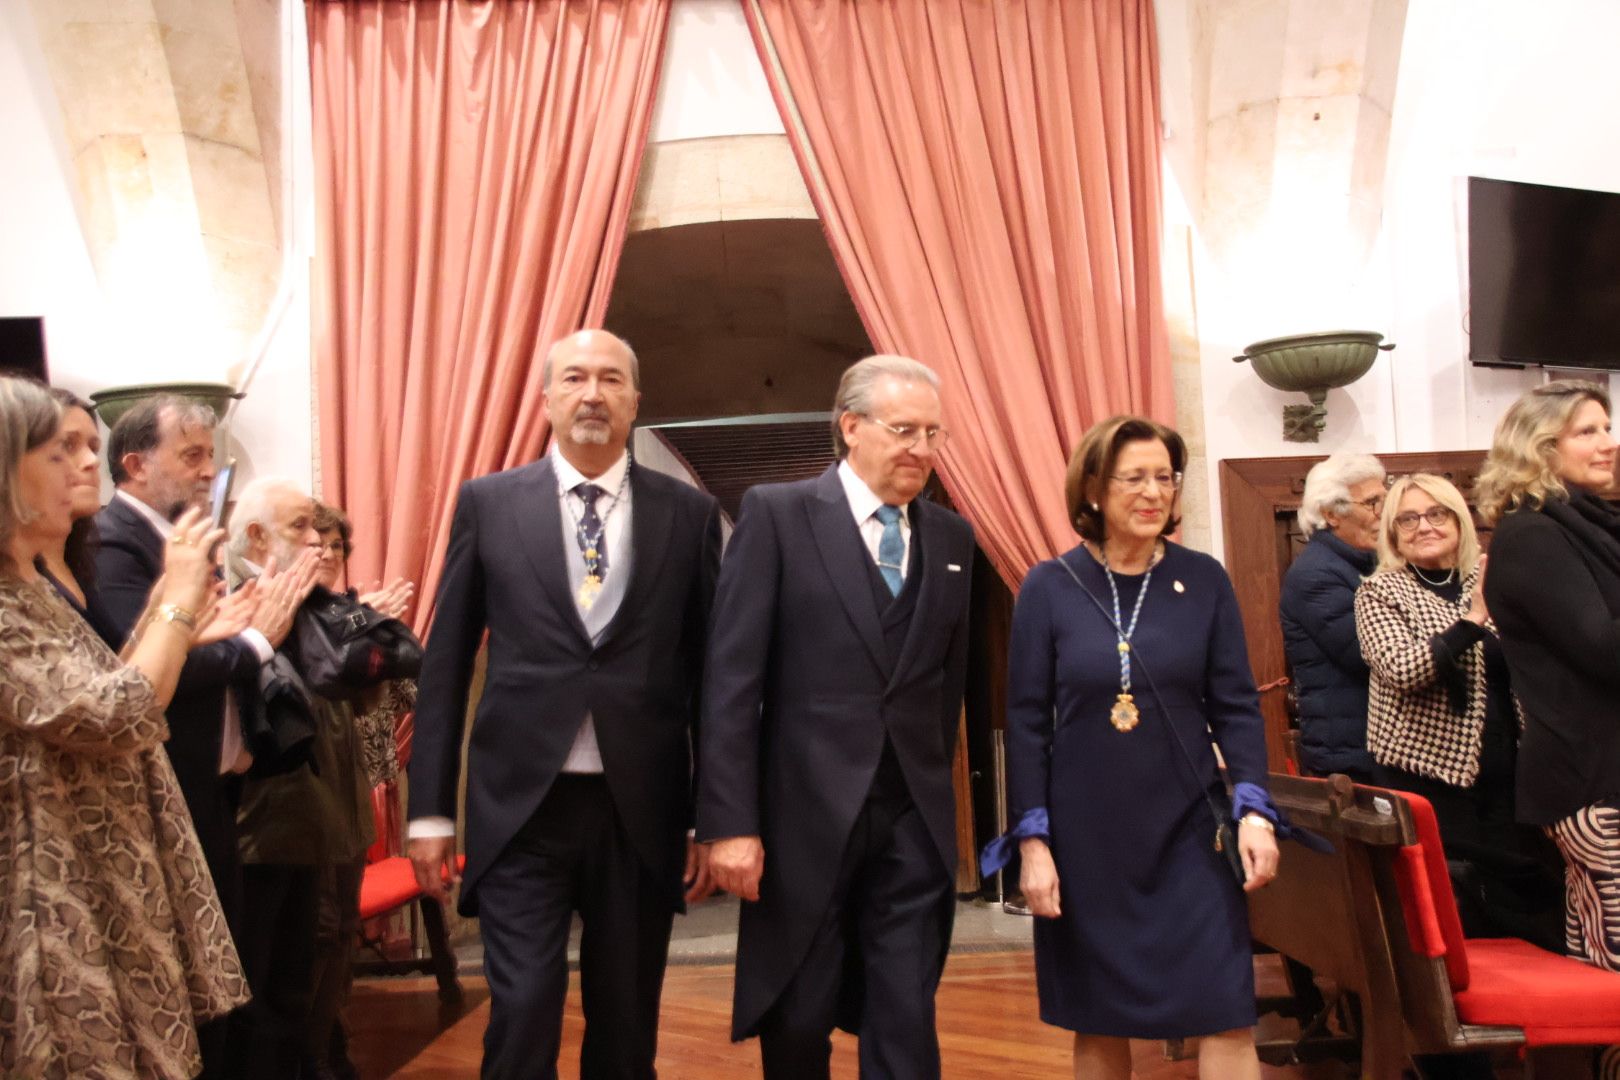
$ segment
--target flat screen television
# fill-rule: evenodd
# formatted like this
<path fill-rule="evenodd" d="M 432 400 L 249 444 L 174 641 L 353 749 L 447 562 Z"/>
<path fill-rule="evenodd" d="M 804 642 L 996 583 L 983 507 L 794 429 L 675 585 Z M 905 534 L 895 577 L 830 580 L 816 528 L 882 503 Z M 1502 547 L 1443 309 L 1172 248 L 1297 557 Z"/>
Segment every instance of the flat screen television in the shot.
<path fill-rule="evenodd" d="M 1468 245 L 1470 360 L 1482 364 L 1620 369 L 1620 194 L 1473 177 L 1468 181 Z"/>

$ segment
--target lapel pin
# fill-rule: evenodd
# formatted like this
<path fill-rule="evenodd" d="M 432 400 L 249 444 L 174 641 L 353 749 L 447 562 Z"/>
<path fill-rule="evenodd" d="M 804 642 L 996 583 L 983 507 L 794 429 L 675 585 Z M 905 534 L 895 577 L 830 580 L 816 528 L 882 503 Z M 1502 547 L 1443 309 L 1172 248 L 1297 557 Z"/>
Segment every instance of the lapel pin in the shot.
<path fill-rule="evenodd" d="M 1185 587 L 1180 580 L 1174 580 L 1173 585 L 1174 591 L 1178 593 L 1185 593 Z"/>

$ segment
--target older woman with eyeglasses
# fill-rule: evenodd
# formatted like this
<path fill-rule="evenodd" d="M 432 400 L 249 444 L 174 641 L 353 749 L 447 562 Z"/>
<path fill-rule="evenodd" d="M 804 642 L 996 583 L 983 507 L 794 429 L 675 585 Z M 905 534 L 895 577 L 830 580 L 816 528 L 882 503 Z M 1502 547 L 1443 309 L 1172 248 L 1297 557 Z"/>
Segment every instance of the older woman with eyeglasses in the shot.
<path fill-rule="evenodd" d="M 1045 1022 L 1074 1031 L 1074 1075 L 1125 1080 L 1131 1073 L 1129 1038 L 1200 1037 L 1199 1070 L 1204 1077 L 1259 1078 L 1252 950 L 1243 892 L 1269 883 L 1278 868 L 1277 817 L 1269 796 L 1263 728 L 1234 590 L 1216 560 L 1173 543 L 1186 450 L 1179 434 L 1145 417 L 1114 417 L 1087 432 L 1067 466 L 1066 498 L 1081 545 L 1031 570 L 1017 600 L 1009 652 L 1007 732 L 1008 800 L 1018 826 L 985 852 L 986 872 L 997 870 L 1015 841 L 1022 856 L 1021 887 L 1033 913 L 1040 1014 Z M 1214 743 L 1235 783 L 1230 819 L 1246 882 L 1241 886 L 1214 840 L 1211 800 L 1225 801 Z"/>
<path fill-rule="evenodd" d="M 1308 472 L 1298 522 L 1308 543 L 1286 573 L 1279 602 L 1286 654 L 1297 697 L 1299 716 L 1298 757 L 1306 775 L 1324 776 L 1340 771 L 1363 783 L 1372 780 L 1373 761 L 1365 746 L 1369 674 L 1359 646 L 1353 609 L 1356 589 L 1376 568 L 1378 532 L 1385 499 L 1385 469 L 1372 455 L 1339 453 L 1320 462 Z"/>
<path fill-rule="evenodd" d="M 1513 780 L 1517 750 L 1518 724 L 1510 677 L 1485 601 L 1486 564 L 1466 501 L 1449 480 L 1420 472 L 1397 479 L 1388 492 L 1378 539 L 1379 571 L 1359 587 L 1355 599 L 1357 632 L 1370 675 L 1367 738 L 1378 784 L 1423 796 L 1433 805 L 1448 856 L 1460 865 L 1452 876 L 1465 929 L 1472 936 L 1520 936 L 1542 943 L 1557 937 L 1548 895 L 1550 881 L 1529 837 L 1515 823 Z"/>

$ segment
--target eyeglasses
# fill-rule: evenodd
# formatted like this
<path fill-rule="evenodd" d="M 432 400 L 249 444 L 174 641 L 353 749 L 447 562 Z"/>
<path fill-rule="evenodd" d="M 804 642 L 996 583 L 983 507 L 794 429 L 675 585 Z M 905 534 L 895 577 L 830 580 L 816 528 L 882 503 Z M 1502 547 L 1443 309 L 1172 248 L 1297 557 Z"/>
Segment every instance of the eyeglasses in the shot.
<path fill-rule="evenodd" d="M 916 425 L 893 425 L 869 415 L 857 414 L 862 418 L 887 430 L 899 441 L 904 449 L 912 449 L 925 440 L 930 451 L 937 451 L 945 445 L 949 438 L 949 431 L 941 427 L 924 428 Z"/>
<path fill-rule="evenodd" d="M 1397 515 L 1393 520 L 1396 527 L 1402 534 L 1411 534 L 1416 532 L 1420 520 L 1425 521 L 1434 529 L 1444 528 L 1456 517 L 1451 510 L 1443 506 L 1433 505 L 1423 512 L 1407 511 Z"/>
<path fill-rule="evenodd" d="M 1139 472 L 1137 473 L 1112 475 L 1110 479 L 1118 485 L 1122 491 L 1128 494 L 1135 494 L 1145 490 L 1150 480 L 1156 484 L 1159 489 L 1175 491 L 1181 487 L 1183 480 L 1182 472 L 1150 474 Z"/>
<path fill-rule="evenodd" d="M 1379 495 L 1363 500 L 1357 501 L 1353 501 L 1352 505 L 1361 506 L 1374 516 L 1378 516 L 1381 512 L 1386 500 L 1384 495 Z"/>

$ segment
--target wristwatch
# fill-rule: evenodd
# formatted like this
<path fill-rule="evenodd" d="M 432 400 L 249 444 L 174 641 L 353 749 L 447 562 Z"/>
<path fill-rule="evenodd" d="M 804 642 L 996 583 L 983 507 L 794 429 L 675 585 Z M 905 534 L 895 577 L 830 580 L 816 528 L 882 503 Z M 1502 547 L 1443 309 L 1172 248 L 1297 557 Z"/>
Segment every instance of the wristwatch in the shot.
<path fill-rule="evenodd" d="M 1275 825 L 1271 820 L 1257 812 L 1251 811 L 1244 814 L 1239 823 L 1259 827 L 1275 833 Z"/>
<path fill-rule="evenodd" d="M 170 623 L 179 623 L 188 630 L 195 631 L 196 627 L 196 620 L 193 613 L 176 604 L 163 604 L 158 607 L 154 613 L 154 619 Z"/>

